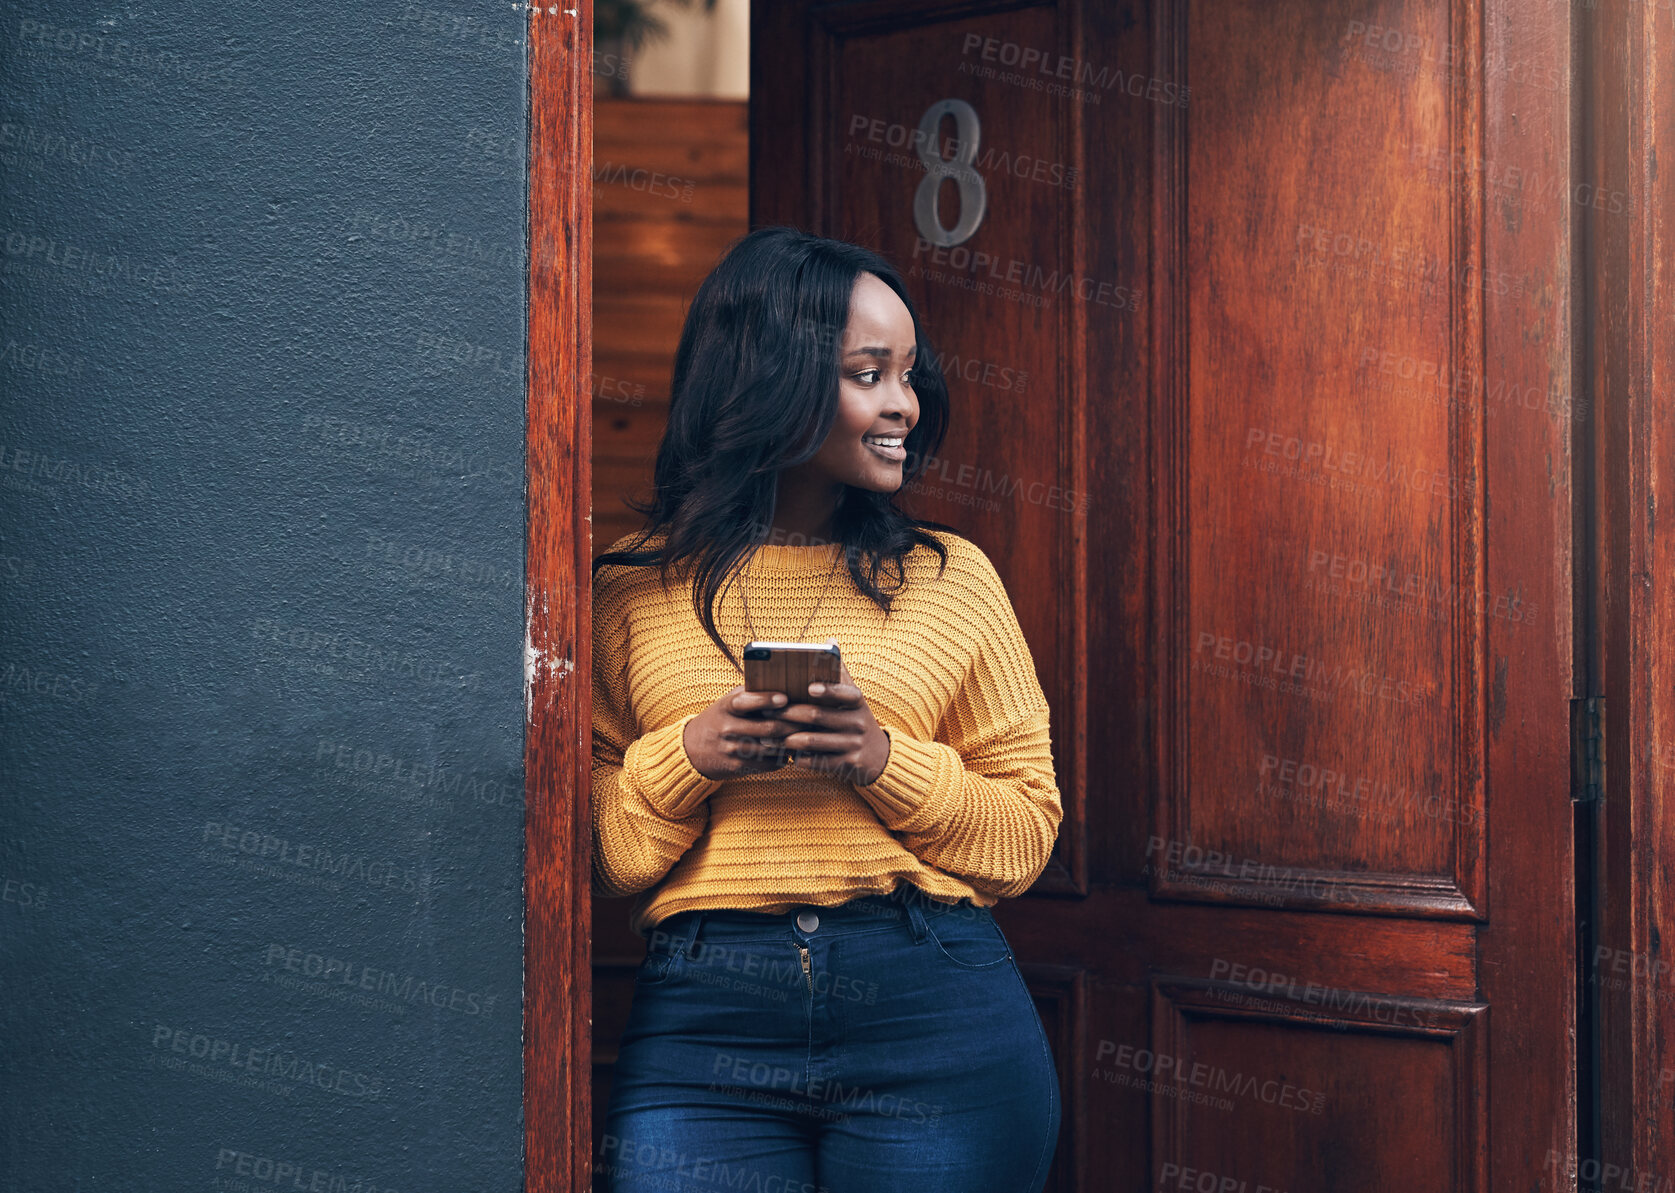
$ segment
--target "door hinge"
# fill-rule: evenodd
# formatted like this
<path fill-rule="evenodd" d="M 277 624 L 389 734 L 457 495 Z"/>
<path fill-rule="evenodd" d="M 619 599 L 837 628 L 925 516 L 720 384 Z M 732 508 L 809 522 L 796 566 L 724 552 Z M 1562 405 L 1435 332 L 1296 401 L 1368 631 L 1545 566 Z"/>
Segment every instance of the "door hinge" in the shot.
<path fill-rule="evenodd" d="M 1605 702 L 1603 696 L 1574 698 L 1570 701 L 1571 737 L 1571 799 L 1573 803 L 1596 803 L 1603 798 L 1605 778 Z"/>

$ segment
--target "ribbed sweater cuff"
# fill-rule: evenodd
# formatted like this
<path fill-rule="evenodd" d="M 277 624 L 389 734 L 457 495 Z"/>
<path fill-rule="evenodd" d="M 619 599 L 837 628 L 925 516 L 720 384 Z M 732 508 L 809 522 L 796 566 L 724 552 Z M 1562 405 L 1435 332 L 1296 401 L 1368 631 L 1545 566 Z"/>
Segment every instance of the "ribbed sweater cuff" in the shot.
<path fill-rule="evenodd" d="M 670 820 L 680 820 L 690 815 L 705 799 L 722 785 L 723 779 L 709 779 L 696 769 L 685 752 L 683 737 L 686 724 L 699 714 L 691 714 L 674 723 L 648 733 L 631 743 L 624 754 L 624 771 L 634 787 L 657 813 Z"/>
<path fill-rule="evenodd" d="M 873 784 L 854 786 L 876 811 L 890 831 L 921 832 L 945 819 L 949 808 L 957 800 L 964 770 L 963 760 L 954 748 L 944 743 L 920 741 L 898 730 L 883 729 L 892 744 L 885 768 Z"/>

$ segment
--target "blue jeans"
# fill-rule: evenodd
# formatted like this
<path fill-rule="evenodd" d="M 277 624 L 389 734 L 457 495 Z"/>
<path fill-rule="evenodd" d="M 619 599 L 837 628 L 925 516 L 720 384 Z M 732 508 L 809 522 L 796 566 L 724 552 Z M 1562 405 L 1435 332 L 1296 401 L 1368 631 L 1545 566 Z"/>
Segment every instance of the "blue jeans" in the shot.
<path fill-rule="evenodd" d="M 1044 1030 L 1004 937 L 987 908 L 934 902 L 910 887 L 907 897 L 872 897 L 774 915 L 733 910 L 680 912 L 652 931 L 615 1068 L 595 1186 L 618 1193 L 725 1193 L 1039 1193 L 1045 1182 L 1061 1122 L 1057 1075 Z"/>

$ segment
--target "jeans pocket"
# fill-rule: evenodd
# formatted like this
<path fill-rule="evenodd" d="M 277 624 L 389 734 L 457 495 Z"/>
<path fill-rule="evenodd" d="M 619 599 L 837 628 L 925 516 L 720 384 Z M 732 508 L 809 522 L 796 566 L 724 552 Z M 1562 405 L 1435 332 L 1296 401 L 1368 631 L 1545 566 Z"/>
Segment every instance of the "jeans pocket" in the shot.
<path fill-rule="evenodd" d="M 634 980 L 636 986 L 656 985 L 666 981 L 675 967 L 677 960 L 677 956 L 673 944 L 651 945 L 644 959 L 636 972 Z"/>
<path fill-rule="evenodd" d="M 963 905 L 948 912 L 926 918 L 926 929 L 943 957 L 959 968 L 971 970 L 988 970 L 1012 960 L 1012 952 L 1000 929 L 987 910 Z"/>

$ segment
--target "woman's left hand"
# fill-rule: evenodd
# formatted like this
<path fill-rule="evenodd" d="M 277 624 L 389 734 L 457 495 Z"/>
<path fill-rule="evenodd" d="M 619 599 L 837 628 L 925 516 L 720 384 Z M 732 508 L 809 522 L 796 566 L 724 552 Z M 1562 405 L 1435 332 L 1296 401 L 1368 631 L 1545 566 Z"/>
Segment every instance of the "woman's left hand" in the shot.
<path fill-rule="evenodd" d="M 855 685 L 846 665 L 840 662 L 840 675 L 838 684 L 812 684 L 808 702 L 796 702 L 773 712 L 774 719 L 806 727 L 792 732 L 777 744 L 796 755 L 790 766 L 864 786 L 876 781 L 885 768 L 890 750 L 890 740 L 874 718 L 860 689 Z"/>

